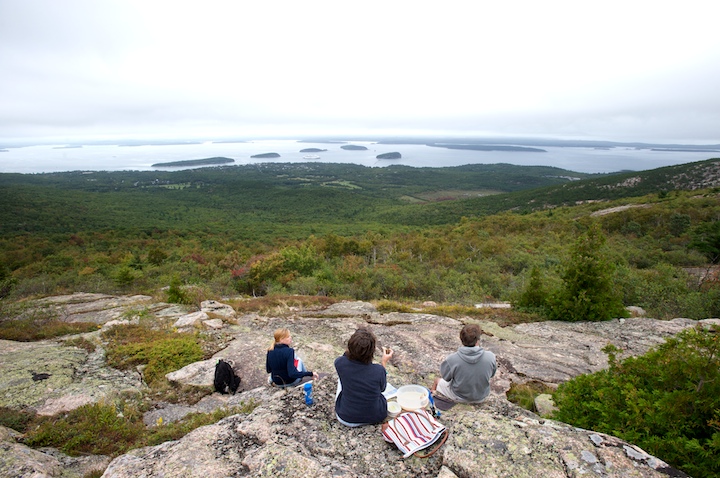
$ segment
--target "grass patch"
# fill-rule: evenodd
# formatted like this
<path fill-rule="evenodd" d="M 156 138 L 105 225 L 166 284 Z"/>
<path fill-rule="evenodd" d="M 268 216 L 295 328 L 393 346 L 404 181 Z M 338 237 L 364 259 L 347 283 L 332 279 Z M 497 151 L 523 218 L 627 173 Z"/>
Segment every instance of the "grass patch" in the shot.
<path fill-rule="evenodd" d="M 135 410 L 125 407 L 120 411 L 113 405 L 98 403 L 90 405 L 86 405 L 60 416 L 39 418 L 36 427 L 28 432 L 24 443 L 33 447 L 56 447 L 66 454 L 72 456 L 77 456 L 85 454 L 98 454 L 116 456 L 141 443 L 145 430 L 141 415 Z"/>
<path fill-rule="evenodd" d="M 325 308 L 339 301 L 340 299 L 323 296 L 287 295 L 269 295 L 246 300 L 231 302 L 236 311 L 241 314 L 255 312 L 263 314 L 268 313 L 281 316 L 285 314 L 293 313 L 298 311 L 292 309 L 300 308 L 304 309 L 319 308 Z"/>
<path fill-rule="evenodd" d="M 143 374 L 145 380 L 149 386 L 155 388 L 163 385 L 166 381 L 164 376 L 168 373 L 179 369 L 189 364 L 203 359 L 204 355 L 200 340 L 196 334 L 178 333 L 162 329 L 154 329 L 144 325 L 129 325 L 122 327 L 115 327 L 103 333 L 103 337 L 108 340 L 107 355 L 108 364 L 116 368 L 125 369 L 139 365 L 144 365 Z"/>
<path fill-rule="evenodd" d="M 29 428 L 32 421 L 35 416 L 32 412 L 5 407 L 0 407 L 0 425 L 14 430 L 21 433 L 25 433 Z"/>
<path fill-rule="evenodd" d="M 501 309 L 477 308 L 473 306 L 453 305 L 440 305 L 436 307 L 431 307 L 423 309 L 424 314 L 425 313 L 461 319 L 465 317 L 495 322 L 501 326 L 506 326 L 524 323 L 535 322 L 542 320 L 541 318 L 533 314 L 512 309 Z"/>
<path fill-rule="evenodd" d="M 166 441 L 179 439 L 198 427 L 214 423 L 230 415 L 251 413 L 259 404 L 252 400 L 237 407 L 226 409 L 218 409 L 210 413 L 200 413 L 190 414 L 182 420 L 150 428 L 145 427 L 138 409 L 128 404 L 117 405 L 106 403 L 99 403 L 83 406 L 68 413 L 52 417 L 35 417 L 26 434 L 25 444 L 34 447 L 54 447 L 71 456 L 78 456 L 88 454 L 98 454 L 117 456 L 135 448 L 160 444 Z"/>
<path fill-rule="evenodd" d="M 527 410 L 536 412 L 534 401 L 537 396 L 543 394 L 552 394 L 554 389 L 542 383 L 534 381 L 521 384 L 512 383 L 506 395 L 508 400 Z"/>
<path fill-rule="evenodd" d="M 0 322 L 0 339 L 24 342 L 30 342 L 48 339 L 61 336 L 78 334 L 98 330 L 98 325 L 93 323 L 77 322 L 67 322 L 54 318 L 47 318 L 25 317 L 26 318 L 10 319 Z"/>
<path fill-rule="evenodd" d="M 388 300 L 383 300 L 378 302 L 375 306 L 378 312 L 382 313 L 399 312 L 406 313 L 410 313 L 417 312 L 417 310 L 407 304 L 401 302 Z"/>
<path fill-rule="evenodd" d="M 74 337 L 76 338 L 69 339 L 63 342 L 63 346 L 72 346 L 80 348 L 84 350 L 89 353 L 93 353 L 96 349 L 96 344 L 82 337 Z"/>

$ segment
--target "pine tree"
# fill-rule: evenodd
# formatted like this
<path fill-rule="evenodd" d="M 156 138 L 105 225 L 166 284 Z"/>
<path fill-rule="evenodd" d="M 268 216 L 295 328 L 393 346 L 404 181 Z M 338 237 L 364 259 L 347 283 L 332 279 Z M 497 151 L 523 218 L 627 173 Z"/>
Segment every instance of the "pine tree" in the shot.
<path fill-rule="evenodd" d="M 562 277 L 563 283 L 561 289 L 551 302 L 550 318 L 555 320 L 574 321 L 602 321 L 627 315 L 621 299 L 621 294 L 616 293 L 613 286 L 614 266 L 606 256 L 605 247 L 606 239 L 602 232 L 597 224 L 593 224 L 586 233 L 579 237 L 573 248 L 570 261 Z"/>

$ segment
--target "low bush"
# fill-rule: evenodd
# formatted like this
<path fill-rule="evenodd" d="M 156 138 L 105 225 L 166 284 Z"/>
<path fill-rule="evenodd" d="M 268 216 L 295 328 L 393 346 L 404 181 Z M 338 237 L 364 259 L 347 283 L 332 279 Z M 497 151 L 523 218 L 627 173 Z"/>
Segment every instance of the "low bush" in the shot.
<path fill-rule="evenodd" d="M 98 328 L 97 324 L 81 322 L 66 322 L 57 318 L 40 314 L 31 314 L 30 316 L 15 318 L 6 318 L 0 322 L 0 339 L 24 342 L 29 342 L 43 340 L 51 338 L 94 331 Z"/>
<path fill-rule="evenodd" d="M 134 366 L 143 365 L 143 376 L 150 387 L 157 387 L 165 382 L 164 375 L 179 369 L 189 364 L 204 359 L 204 354 L 198 338 L 195 334 L 183 333 L 175 333 L 169 330 L 155 329 L 142 325 L 129 325 L 122 327 L 115 327 L 103 333 L 103 337 L 108 340 L 107 357 L 108 364 L 114 367 L 124 369 Z"/>
<path fill-rule="evenodd" d="M 116 456 L 138 447 L 155 445 L 171 440 L 177 440 L 196 428 L 216 422 L 225 417 L 239 413 L 248 414 L 259 404 L 251 400 L 239 407 L 218 409 L 211 413 L 197 413 L 191 414 L 178 421 L 170 423 L 160 423 L 154 427 L 148 428 L 144 425 L 141 413 L 132 405 L 125 403 L 118 404 L 98 403 L 84 406 L 64 414 L 52 417 L 35 417 L 33 424 L 26 433 L 25 444 L 35 447 L 54 447 L 71 456 L 90 454 L 99 454 Z"/>
<path fill-rule="evenodd" d="M 608 353 L 610 368 L 593 374 L 578 376 L 560 386 L 553 397 L 558 408 L 554 418 L 576 426 L 618 436 L 636 445 L 696 478 L 717 477 L 720 471 L 720 395 L 720 327 L 709 330 L 700 327 L 684 331 L 642 356 L 618 361 L 616 357 L 618 349 L 610 344 L 603 350 Z"/>
<path fill-rule="evenodd" d="M 141 442 L 145 431 L 145 427 L 137 412 L 128 413 L 130 409 L 119 410 L 113 405 L 98 403 L 90 405 L 86 405 L 62 415 L 40 419 L 37 427 L 29 431 L 25 440 L 26 444 L 33 447 L 55 447 L 71 456 L 86 454 L 119 455 Z"/>

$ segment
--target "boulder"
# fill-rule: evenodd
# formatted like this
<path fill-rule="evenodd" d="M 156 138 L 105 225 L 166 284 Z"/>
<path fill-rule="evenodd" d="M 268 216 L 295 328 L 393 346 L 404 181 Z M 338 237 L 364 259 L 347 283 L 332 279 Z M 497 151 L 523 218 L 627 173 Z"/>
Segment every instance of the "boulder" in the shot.
<path fill-rule="evenodd" d="M 203 311 L 199 311 L 187 314 L 180 317 L 173 325 L 175 327 L 179 329 L 187 328 L 191 328 L 203 321 L 209 320 L 209 316 Z"/>
<path fill-rule="evenodd" d="M 534 407 L 537 414 L 543 417 L 551 416 L 554 411 L 557 410 L 551 394 L 545 394 L 547 393 L 536 396 L 534 402 Z"/>
<path fill-rule="evenodd" d="M 209 329 L 218 330 L 223 328 L 224 326 L 224 322 L 220 319 L 212 319 L 208 320 L 205 320 L 202 322 L 205 327 Z"/>
<path fill-rule="evenodd" d="M 234 319 L 237 315 L 235 311 L 232 306 L 225 304 L 219 302 L 214 300 L 209 300 L 201 302 L 201 311 L 204 312 L 210 316 L 214 316 L 218 317 L 222 319 Z"/>

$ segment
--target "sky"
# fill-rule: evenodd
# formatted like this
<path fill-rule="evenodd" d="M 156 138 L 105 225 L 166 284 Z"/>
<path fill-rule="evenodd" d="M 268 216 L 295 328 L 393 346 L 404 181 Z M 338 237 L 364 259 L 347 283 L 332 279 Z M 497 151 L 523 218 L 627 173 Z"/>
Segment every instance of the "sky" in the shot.
<path fill-rule="evenodd" d="M 0 0 L 0 142 L 121 138 L 304 137 L 334 135 L 400 135 L 511 136 L 691 144 L 720 144 L 720 45 L 714 1 L 615 0 L 593 1 L 516 0 L 512 2 L 395 0 L 374 1 L 126 0 Z"/>

